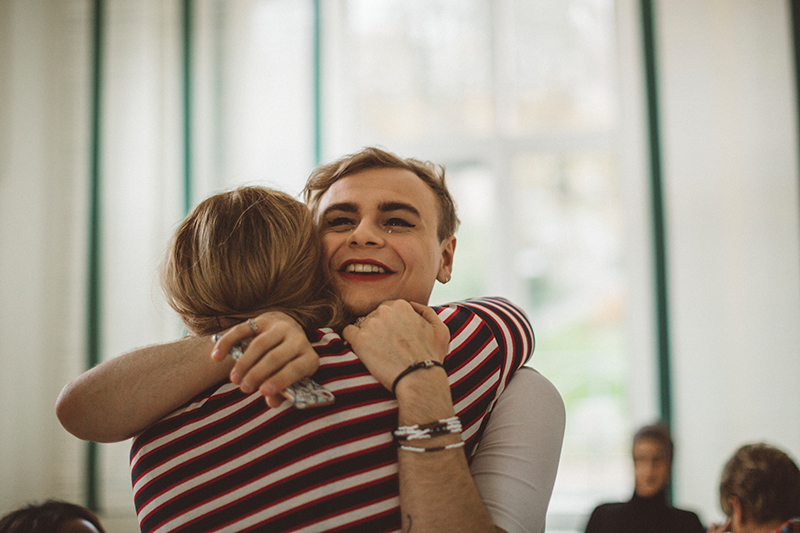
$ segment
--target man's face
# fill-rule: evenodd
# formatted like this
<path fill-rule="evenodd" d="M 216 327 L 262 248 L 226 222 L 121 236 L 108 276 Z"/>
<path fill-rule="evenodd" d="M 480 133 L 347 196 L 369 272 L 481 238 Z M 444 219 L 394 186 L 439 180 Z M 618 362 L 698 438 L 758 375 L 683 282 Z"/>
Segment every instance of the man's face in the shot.
<path fill-rule="evenodd" d="M 415 174 L 404 169 L 380 168 L 366 170 L 343 178 L 334 183 L 321 197 L 317 214 L 325 261 L 331 273 L 334 285 L 350 311 L 359 315 L 366 315 L 384 301 L 398 299 L 427 304 L 435 280 L 449 281 L 455 245 L 455 237 L 449 237 L 440 242 L 437 236 L 439 213 L 438 204 L 434 192 Z"/>
<path fill-rule="evenodd" d="M 635 475 L 635 493 L 641 497 L 648 497 L 653 496 L 662 490 L 669 481 L 670 471 L 670 459 L 666 451 L 660 443 L 652 439 L 645 438 L 635 441 L 633 448 L 633 455 Z"/>

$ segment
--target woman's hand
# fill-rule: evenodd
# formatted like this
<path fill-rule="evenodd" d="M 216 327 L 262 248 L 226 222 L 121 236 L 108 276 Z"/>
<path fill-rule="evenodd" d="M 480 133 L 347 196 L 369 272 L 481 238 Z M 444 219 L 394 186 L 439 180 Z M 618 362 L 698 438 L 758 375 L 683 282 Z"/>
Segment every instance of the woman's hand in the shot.
<path fill-rule="evenodd" d="M 352 345 L 354 351 L 374 377 L 390 391 L 397 376 L 412 364 L 427 360 L 443 362 L 449 346 L 450 332 L 432 308 L 420 304 L 401 300 L 385 302 L 356 325 L 348 325 L 343 331 L 343 338 Z"/>
<path fill-rule="evenodd" d="M 244 340 L 251 339 L 243 354 L 235 364 L 230 374 L 231 382 L 239 386 L 243 393 L 250 393 L 259 390 L 270 407 L 277 407 L 286 399 L 281 393 L 288 387 L 302 378 L 313 375 L 319 367 L 319 358 L 299 324 L 285 313 L 270 311 L 227 330 L 218 340 L 212 352 L 212 358 L 219 362 L 224 360 L 234 346 Z M 256 326 L 255 330 L 250 322 Z"/>

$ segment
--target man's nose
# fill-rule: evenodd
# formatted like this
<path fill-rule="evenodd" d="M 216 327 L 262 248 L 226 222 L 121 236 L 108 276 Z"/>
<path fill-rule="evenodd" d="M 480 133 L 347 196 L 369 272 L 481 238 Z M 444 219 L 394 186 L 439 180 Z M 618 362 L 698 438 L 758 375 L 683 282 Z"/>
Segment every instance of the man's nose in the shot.
<path fill-rule="evenodd" d="M 366 220 L 361 220 L 351 233 L 349 243 L 353 246 L 382 246 L 384 243 L 384 237 L 381 229 L 378 225 Z"/>

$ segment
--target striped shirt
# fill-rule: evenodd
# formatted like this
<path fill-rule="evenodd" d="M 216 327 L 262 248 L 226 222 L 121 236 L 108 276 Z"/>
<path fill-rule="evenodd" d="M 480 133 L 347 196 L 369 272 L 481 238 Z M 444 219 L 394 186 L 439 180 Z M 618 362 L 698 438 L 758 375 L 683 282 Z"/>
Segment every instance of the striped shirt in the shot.
<path fill-rule="evenodd" d="M 321 328 L 310 340 L 320 357 L 320 366 L 313 378 L 337 396 L 333 406 L 301 410 L 286 406 L 270 410 L 259 393 L 245 394 L 229 382 L 212 388 L 135 437 L 131 452 L 132 481 L 138 518 L 142 532 L 279 531 L 400 531 L 397 451 L 391 435 L 397 424 L 397 401 L 371 374 L 335 331 Z M 456 413 L 462 422 L 466 456 L 471 459 L 493 405 L 515 371 L 533 354 L 533 332 L 523 312 L 506 300 L 487 297 L 435 309 L 450 330 L 451 340 L 445 363 Z"/>

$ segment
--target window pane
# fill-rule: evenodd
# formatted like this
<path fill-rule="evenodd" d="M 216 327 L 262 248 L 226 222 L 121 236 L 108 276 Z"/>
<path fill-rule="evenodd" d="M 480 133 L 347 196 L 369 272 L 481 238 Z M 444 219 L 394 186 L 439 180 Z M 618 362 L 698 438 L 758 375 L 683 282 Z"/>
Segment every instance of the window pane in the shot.
<path fill-rule="evenodd" d="M 635 376 L 631 347 L 632 330 L 628 316 L 632 297 L 629 266 L 648 263 L 626 255 L 644 250 L 626 242 L 626 226 L 644 224 L 630 219 L 630 191 L 623 193 L 622 174 L 632 148 L 621 144 L 623 121 L 620 115 L 615 3 L 611 0 L 497 0 L 386 2 L 333 0 L 325 2 L 323 67 L 325 94 L 324 143 L 328 159 L 376 143 L 396 152 L 445 164 L 461 220 L 452 282 L 434 288 L 433 304 L 480 295 L 503 295 L 525 308 L 536 330 L 537 348 L 531 364 L 554 382 L 564 398 L 568 416 L 560 470 L 548 517 L 549 530 L 580 530 L 593 507 L 600 501 L 629 497 L 632 487 L 628 438 L 634 425 L 629 394 L 631 379 L 652 380 L 652 376 Z"/>

